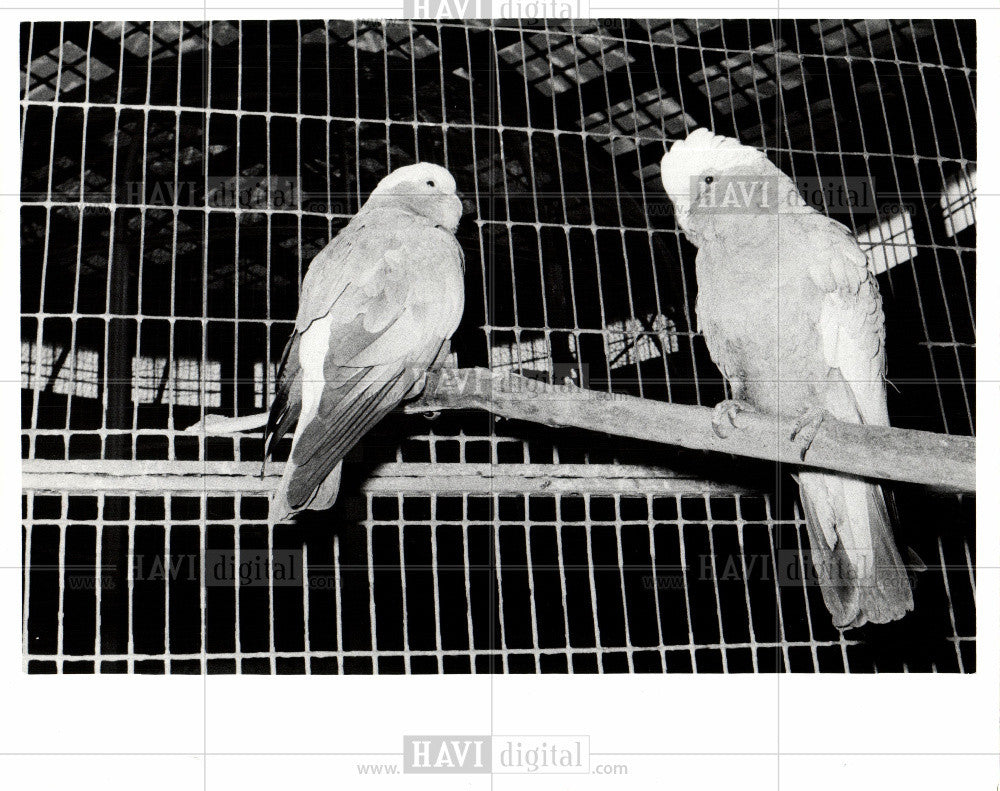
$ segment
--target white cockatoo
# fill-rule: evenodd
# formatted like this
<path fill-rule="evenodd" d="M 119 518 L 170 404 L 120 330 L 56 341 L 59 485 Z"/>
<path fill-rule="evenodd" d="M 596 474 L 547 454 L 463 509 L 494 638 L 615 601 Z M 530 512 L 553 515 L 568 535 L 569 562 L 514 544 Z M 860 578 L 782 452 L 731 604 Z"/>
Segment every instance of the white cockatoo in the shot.
<path fill-rule="evenodd" d="M 717 406 L 713 423 L 722 436 L 734 428 L 740 408 L 796 419 L 796 434 L 805 452 L 825 414 L 846 422 L 888 426 L 885 386 L 885 328 L 880 294 L 865 255 L 846 227 L 805 204 L 792 181 L 760 151 L 700 128 L 672 146 L 661 162 L 661 181 L 674 206 L 678 225 L 697 248 L 697 321 L 712 358 L 731 387 L 733 399 Z M 801 470 L 797 476 L 812 554 L 824 600 L 838 629 L 896 620 L 914 607 L 909 577 L 894 543 L 885 496 L 879 484 L 847 475 Z"/>

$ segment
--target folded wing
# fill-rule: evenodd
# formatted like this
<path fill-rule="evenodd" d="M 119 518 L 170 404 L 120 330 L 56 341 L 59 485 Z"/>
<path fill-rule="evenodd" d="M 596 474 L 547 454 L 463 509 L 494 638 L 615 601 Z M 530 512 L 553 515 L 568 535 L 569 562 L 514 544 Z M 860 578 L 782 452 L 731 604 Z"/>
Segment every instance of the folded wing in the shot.
<path fill-rule="evenodd" d="M 283 355 L 276 396 L 265 433 L 265 448 L 270 454 L 279 439 L 297 419 L 290 458 L 272 504 L 272 521 L 307 507 L 326 507 L 337 495 L 337 480 L 340 462 L 358 441 L 422 382 L 423 376 L 457 326 L 464 306 L 461 250 L 453 236 L 443 230 L 400 217 L 364 218 L 360 215 L 314 261 L 305 277 L 296 326 Z"/>

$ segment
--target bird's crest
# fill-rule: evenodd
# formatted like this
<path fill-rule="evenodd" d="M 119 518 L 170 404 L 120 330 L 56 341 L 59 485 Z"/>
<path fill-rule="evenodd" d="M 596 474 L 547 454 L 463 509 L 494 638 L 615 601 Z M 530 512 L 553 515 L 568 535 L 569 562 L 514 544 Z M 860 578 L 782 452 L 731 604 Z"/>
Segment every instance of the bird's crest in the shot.
<path fill-rule="evenodd" d="M 754 165 L 766 159 L 765 155 L 757 149 L 743 144 L 734 138 L 715 134 L 704 128 L 699 128 L 690 133 L 687 138 L 674 143 L 667 154 L 662 158 L 661 166 L 663 170 L 694 166 L 701 167 L 713 167 L 723 170 L 737 167 Z"/>

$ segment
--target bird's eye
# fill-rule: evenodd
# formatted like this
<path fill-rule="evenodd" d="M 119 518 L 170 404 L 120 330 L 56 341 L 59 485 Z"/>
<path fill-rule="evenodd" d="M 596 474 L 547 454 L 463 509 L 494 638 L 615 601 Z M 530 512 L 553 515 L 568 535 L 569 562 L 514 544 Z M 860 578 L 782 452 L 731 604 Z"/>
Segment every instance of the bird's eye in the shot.
<path fill-rule="evenodd" d="M 434 181 L 432 180 L 428 180 L 424 183 L 429 186 L 433 188 L 436 186 Z"/>
<path fill-rule="evenodd" d="M 704 183 L 708 184 L 712 184 L 714 181 L 714 176 L 709 175 L 704 177 Z"/>

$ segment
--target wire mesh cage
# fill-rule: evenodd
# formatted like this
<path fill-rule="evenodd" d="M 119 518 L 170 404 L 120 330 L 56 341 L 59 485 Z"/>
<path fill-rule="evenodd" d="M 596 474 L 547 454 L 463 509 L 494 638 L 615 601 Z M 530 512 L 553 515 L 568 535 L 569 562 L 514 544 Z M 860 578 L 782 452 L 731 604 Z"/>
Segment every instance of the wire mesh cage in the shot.
<path fill-rule="evenodd" d="M 950 20 L 639 20 L 522 23 L 501 21 L 30 23 L 21 28 L 24 665 L 28 672 L 267 673 L 969 671 L 975 670 L 975 499 L 899 485 L 900 537 L 927 565 L 915 582 L 916 610 L 899 623 L 836 631 L 802 560 L 803 524 L 785 468 L 461 412 L 437 418 L 394 413 L 351 453 L 338 506 L 268 529 L 261 437 L 184 432 L 208 413 L 243 416 L 267 408 L 305 269 L 389 170 L 418 160 L 440 162 L 454 174 L 469 213 L 457 232 L 466 256 L 466 311 L 453 345 L 458 363 L 663 401 L 713 406 L 726 392 L 694 323 L 693 248 L 677 230 L 657 168 L 667 144 L 702 126 L 764 149 L 787 174 L 819 184 L 817 205 L 854 231 L 880 284 L 887 318 L 890 415 L 895 426 L 966 435 L 975 433 L 975 24 Z M 842 201 L 860 180 L 872 193 Z"/>

